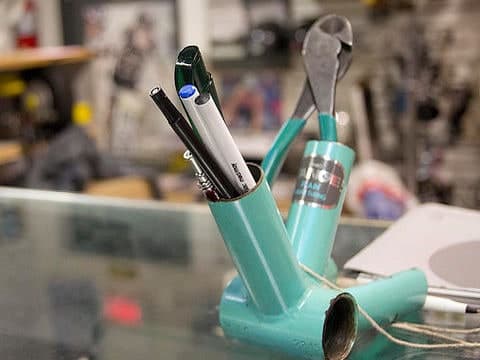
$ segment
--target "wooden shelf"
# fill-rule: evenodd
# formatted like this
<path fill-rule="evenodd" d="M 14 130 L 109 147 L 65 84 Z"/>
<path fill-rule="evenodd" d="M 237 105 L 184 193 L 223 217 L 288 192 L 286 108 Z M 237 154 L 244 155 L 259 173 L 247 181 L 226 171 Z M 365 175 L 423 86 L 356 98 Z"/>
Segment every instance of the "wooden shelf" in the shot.
<path fill-rule="evenodd" d="M 16 50 L 0 54 L 0 72 L 28 70 L 27 69 L 37 68 L 76 63 L 85 62 L 93 58 L 95 53 L 83 47 L 77 46 L 66 46 L 64 47 L 48 47 L 29 49 Z"/>
<path fill-rule="evenodd" d="M 10 163 L 17 160 L 21 157 L 23 153 L 22 148 L 20 143 L 15 141 L 0 141 L 0 165 L 2 165 Z"/>

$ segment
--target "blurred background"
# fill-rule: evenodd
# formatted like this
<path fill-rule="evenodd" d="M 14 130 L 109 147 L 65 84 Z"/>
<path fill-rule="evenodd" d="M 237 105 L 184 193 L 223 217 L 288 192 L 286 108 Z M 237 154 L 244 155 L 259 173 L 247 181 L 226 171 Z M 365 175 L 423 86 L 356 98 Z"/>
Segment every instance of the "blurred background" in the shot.
<path fill-rule="evenodd" d="M 197 44 L 216 84 L 226 121 L 245 159 L 260 164 L 282 123 L 289 117 L 299 96 L 305 77 L 300 51 L 306 31 L 319 16 L 330 13 L 346 16 L 352 24 L 354 36 L 353 63 L 337 87 L 336 106 L 339 141 L 355 149 L 357 155 L 332 256 L 339 266 L 382 233 L 391 222 L 351 219 L 356 218 L 394 220 L 419 203 L 434 202 L 480 210 L 480 51 L 478 45 L 480 1 L 466 0 L 59 0 L 0 0 L 0 289 L 0 351 L 3 359 L 130 359 L 151 358 L 264 359 L 281 358 L 268 351 L 224 340 L 217 319 L 217 306 L 225 285 L 235 271 L 189 164 L 183 157 L 184 147 L 148 96 L 150 88 L 160 83 L 172 100 L 176 98 L 173 72 L 177 54 L 185 45 Z M 319 137 L 318 123 L 313 116 L 293 146 L 273 191 L 283 215 L 288 211 L 305 142 Z M 377 339 L 369 350 L 360 343 L 352 359 L 412 359 L 415 351 Z M 437 239 L 418 238 L 419 242 L 434 244 Z M 454 349 L 449 358 L 465 358 Z"/>
<path fill-rule="evenodd" d="M 478 21 L 480 2 L 471 0 L 230 0 L 161 0 L 157 1 L 81 0 L 1 0 L 0 51 L 0 185 L 139 199 L 159 199 L 176 202 L 200 202 L 204 200 L 196 187 L 192 169 L 182 157 L 184 149 L 147 95 L 151 87 L 160 83 L 174 100 L 173 70 L 177 53 L 186 45 L 197 44 L 216 83 L 226 120 L 245 158 L 260 163 L 279 128 L 293 109 L 305 77 L 300 52 L 306 30 L 321 14 L 332 13 L 347 16 L 354 29 L 354 58 L 349 71 L 338 85 L 336 110 L 341 141 L 357 151 L 356 166 L 352 174 L 344 212 L 361 217 L 394 219 L 416 204 L 430 201 L 480 209 L 480 136 Z M 318 137 L 317 121 L 311 119 L 289 155 L 280 178 L 273 189 L 281 210 L 288 209 L 305 140 Z"/>

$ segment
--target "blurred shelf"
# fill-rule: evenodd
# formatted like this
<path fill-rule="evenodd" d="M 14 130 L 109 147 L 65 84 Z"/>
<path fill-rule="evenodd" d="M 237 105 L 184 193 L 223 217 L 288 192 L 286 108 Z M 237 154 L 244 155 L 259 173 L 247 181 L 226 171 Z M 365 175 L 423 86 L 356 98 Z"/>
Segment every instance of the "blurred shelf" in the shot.
<path fill-rule="evenodd" d="M 156 197 L 151 185 L 147 180 L 141 177 L 133 176 L 127 176 L 123 177 L 114 178 L 91 181 L 87 184 L 84 194 L 111 197 L 115 197 L 133 199 L 153 199 Z"/>
<path fill-rule="evenodd" d="M 22 148 L 20 143 L 15 141 L 0 141 L 0 165 L 7 164 L 17 160 L 22 156 L 23 152 L 22 153 Z"/>
<path fill-rule="evenodd" d="M 249 70 L 253 71 L 254 70 L 264 69 L 273 70 L 283 70 L 291 65 L 290 54 L 286 53 L 279 55 L 279 54 L 254 57 L 253 56 L 237 57 L 233 57 L 231 58 L 218 56 L 213 58 L 212 64 L 216 70 L 243 70 L 241 71 Z"/>
<path fill-rule="evenodd" d="M 247 132 L 243 132 L 239 130 L 232 130 L 232 135 L 239 149 L 243 156 L 249 159 L 256 159 L 261 160 L 269 150 L 272 143 L 276 135 L 276 131 L 266 131 L 258 133 Z"/>
<path fill-rule="evenodd" d="M 83 47 L 77 46 L 65 46 L 63 47 L 48 47 L 16 50 L 0 54 L 0 72 L 14 71 L 18 71 L 36 68 L 85 62 L 93 58 L 95 53 Z"/>

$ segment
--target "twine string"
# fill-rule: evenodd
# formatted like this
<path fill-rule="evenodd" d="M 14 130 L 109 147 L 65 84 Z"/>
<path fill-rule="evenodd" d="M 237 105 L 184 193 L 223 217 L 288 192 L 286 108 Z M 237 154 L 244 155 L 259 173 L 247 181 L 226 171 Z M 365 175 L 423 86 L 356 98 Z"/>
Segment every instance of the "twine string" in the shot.
<path fill-rule="evenodd" d="M 404 322 L 392 324 L 392 327 L 401 329 L 412 332 L 435 337 L 454 342 L 452 343 L 443 343 L 429 344 L 407 341 L 396 337 L 389 333 L 380 325 L 359 305 L 357 305 L 359 311 L 372 326 L 372 327 L 389 340 L 395 344 L 418 349 L 449 349 L 472 348 L 480 348 L 480 342 L 470 342 L 458 339 L 441 333 L 471 334 L 480 332 L 480 328 L 466 329 L 454 329 Z M 320 282 L 337 291 L 343 291 L 344 289 L 331 282 L 326 278 L 320 275 L 302 263 L 299 263 L 300 267 L 308 274 Z"/>

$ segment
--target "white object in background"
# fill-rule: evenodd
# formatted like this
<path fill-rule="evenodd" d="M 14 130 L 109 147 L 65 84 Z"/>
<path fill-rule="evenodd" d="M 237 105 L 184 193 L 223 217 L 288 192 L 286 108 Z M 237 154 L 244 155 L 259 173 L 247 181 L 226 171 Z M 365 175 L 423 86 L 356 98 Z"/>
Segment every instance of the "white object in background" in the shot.
<path fill-rule="evenodd" d="M 371 190 L 383 191 L 389 196 L 396 199 L 401 202 L 406 211 L 418 205 L 417 199 L 407 190 L 395 169 L 385 163 L 375 160 L 367 160 L 357 165 L 352 169 L 345 201 L 347 207 L 358 216 L 368 217 L 366 207 L 362 196 L 366 191 Z"/>
<path fill-rule="evenodd" d="M 202 54 L 206 59 L 210 53 L 210 30 L 211 24 L 208 19 L 209 5 L 209 0 L 179 0 L 176 1 L 177 13 L 182 15 L 178 17 L 179 48 L 194 44 L 202 50 Z"/>
<path fill-rule="evenodd" d="M 39 46 L 59 46 L 63 44 L 63 33 L 61 15 L 61 8 L 59 0 L 43 0 L 37 1 L 38 17 L 38 36 Z"/>
<path fill-rule="evenodd" d="M 344 144 L 352 142 L 352 121 L 350 116 L 348 112 L 343 111 L 335 112 L 335 116 L 336 124 L 337 129 L 338 141 Z"/>
<path fill-rule="evenodd" d="M 232 135 L 242 155 L 247 158 L 261 160 L 265 156 L 274 140 L 276 135 L 275 131 L 267 131 L 259 133 L 253 133 L 250 131 L 243 131 L 239 129 L 235 129 L 232 131 Z"/>
<path fill-rule="evenodd" d="M 111 150 L 113 154 L 119 156 L 134 157 L 136 154 L 140 124 L 142 120 L 145 109 L 145 104 L 143 94 L 131 89 L 123 89 L 119 87 L 116 91 L 116 98 L 112 108 L 111 127 Z"/>
<path fill-rule="evenodd" d="M 413 209 L 392 225 L 381 235 L 369 245 L 362 250 L 345 264 L 345 269 L 380 276 L 389 276 L 397 272 L 414 268 L 418 268 L 425 272 L 430 289 L 441 288 L 445 289 L 444 295 L 460 291 L 464 294 L 474 293 L 478 294 L 480 287 L 480 262 L 478 258 L 480 251 L 480 212 L 438 204 L 424 204 Z"/>
<path fill-rule="evenodd" d="M 2 0 L 0 3 L 0 14 L 2 14 L 2 21 L 0 21 L 0 52 L 1 52 L 13 49 L 15 45 L 13 29 L 15 25 L 19 20 L 23 13 L 23 0 Z"/>

